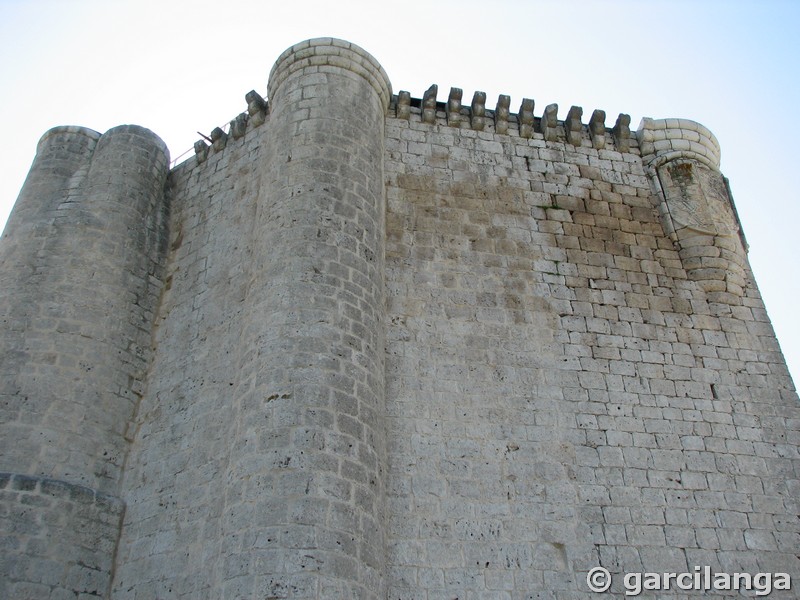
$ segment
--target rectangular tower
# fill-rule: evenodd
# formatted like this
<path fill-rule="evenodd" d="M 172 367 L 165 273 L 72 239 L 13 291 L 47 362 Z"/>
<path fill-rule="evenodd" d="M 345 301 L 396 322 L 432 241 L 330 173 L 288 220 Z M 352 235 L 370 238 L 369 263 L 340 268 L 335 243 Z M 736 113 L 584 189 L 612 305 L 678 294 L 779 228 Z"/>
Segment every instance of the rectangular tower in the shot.
<path fill-rule="evenodd" d="M 636 133 L 624 114 L 608 129 L 600 109 L 587 118 L 574 105 L 560 121 L 556 104 L 537 113 L 532 99 L 522 99 L 516 114 L 507 95 L 488 107 L 481 91 L 467 105 L 456 87 L 440 102 L 434 85 L 418 99 L 403 91 L 393 95 L 388 77 L 375 58 L 349 42 L 326 38 L 299 43 L 283 53 L 270 73 L 268 101 L 251 91 L 246 112 L 196 145 L 196 155 L 169 171 L 165 145 L 147 129 L 126 125 L 102 134 L 69 126 L 46 133 L 0 245 L 1 529 L 9 550 L 3 557 L 0 596 L 14 599 L 95 596 L 120 599 L 574 599 L 597 598 L 586 575 L 601 567 L 612 576 L 610 594 L 623 595 L 625 573 L 783 573 L 800 583 L 798 398 L 748 264 L 747 246 L 719 160 L 719 143 L 705 127 L 686 119 L 644 120 Z M 778 589 L 769 597 L 790 598 L 797 592 Z M 664 597 L 686 596 L 674 587 Z"/>

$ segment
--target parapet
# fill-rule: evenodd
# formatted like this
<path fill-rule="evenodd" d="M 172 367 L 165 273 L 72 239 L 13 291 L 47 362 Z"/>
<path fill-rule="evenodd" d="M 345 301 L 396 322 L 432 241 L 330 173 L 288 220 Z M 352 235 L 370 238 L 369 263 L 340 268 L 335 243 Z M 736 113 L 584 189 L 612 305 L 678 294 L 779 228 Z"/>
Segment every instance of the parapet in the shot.
<path fill-rule="evenodd" d="M 475 91 L 469 104 L 462 103 L 463 89 L 451 87 L 446 101 L 437 101 L 438 85 L 431 85 L 420 98 L 415 98 L 406 90 L 393 95 L 391 83 L 384 69 L 373 56 L 354 44 L 333 38 L 315 38 L 298 43 L 284 51 L 271 69 L 268 84 L 268 97 L 272 98 L 285 80 L 301 70 L 316 69 L 321 73 L 334 69 L 345 69 L 362 77 L 374 88 L 389 116 L 406 120 L 417 119 L 429 124 L 439 123 L 456 128 L 510 135 L 552 142 L 560 140 L 576 147 L 584 146 L 626 153 L 631 151 L 631 139 L 637 140 L 644 154 L 656 152 L 658 157 L 677 152 L 694 152 L 710 165 L 719 164 L 719 146 L 713 135 L 701 125 L 684 119 L 670 119 L 662 122 L 646 118 L 635 136 L 631 136 L 630 115 L 620 112 L 613 126 L 606 127 L 606 111 L 599 109 L 593 110 L 587 124 L 583 122 L 583 107 L 571 106 L 563 120 L 558 119 L 558 104 L 548 104 L 539 117 L 534 116 L 535 101 L 529 98 L 522 98 L 517 114 L 510 111 L 511 97 L 500 94 L 494 109 L 487 108 L 486 92 Z M 225 130 L 217 128 L 194 145 L 197 162 L 205 162 L 211 150 L 218 152 L 226 146 L 229 137 L 240 140 L 248 129 L 259 126 L 269 118 L 271 103 L 253 90 L 246 94 L 247 110 L 232 120 Z"/>
<path fill-rule="evenodd" d="M 582 123 L 583 109 L 573 105 L 563 121 L 557 120 L 558 104 L 547 104 L 540 118 L 534 115 L 535 100 L 523 97 L 517 113 L 510 112 L 510 96 L 501 94 L 498 98 L 494 111 L 486 108 L 486 92 L 475 91 L 470 105 L 462 105 L 463 89 L 452 87 L 446 102 L 437 102 L 438 86 L 434 84 L 427 89 L 421 99 L 413 98 L 408 91 L 401 91 L 391 99 L 390 115 L 406 120 L 417 118 L 428 124 L 441 123 L 451 127 L 493 132 L 500 134 L 516 135 L 526 139 L 536 138 L 546 141 L 562 140 L 577 147 L 584 145 L 597 149 L 608 148 L 607 143 L 612 140 L 618 152 L 630 151 L 630 116 L 626 114 L 619 115 L 613 128 L 605 128 L 606 112 L 598 109 L 593 111 L 588 124 Z M 509 128 L 509 123 L 517 125 Z"/>
<path fill-rule="evenodd" d="M 405 90 L 393 96 L 391 83 L 385 70 L 373 56 L 356 45 L 335 38 L 315 38 L 295 44 L 280 55 L 271 70 L 268 83 L 268 97 L 272 98 L 283 82 L 294 73 L 310 67 L 322 73 L 334 68 L 348 70 L 366 79 L 377 93 L 389 116 L 406 120 L 417 119 L 430 124 L 441 123 L 451 127 L 504 134 L 552 142 L 559 140 L 577 147 L 584 146 L 626 153 L 631 151 L 631 139 L 636 142 L 645 167 L 654 167 L 677 158 L 692 158 L 717 171 L 720 165 L 720 146 L 715 136 L 703 125 L 687 119 L 661 119 L 644 118 L 635 134 L 631 135 L 629 114 L 620 113 L 611 127 L 606 126 L 606 111 L 599 109 L 593 110 L 587 124 L 583 122 L 583 107 L 572 105 L 562 120 L 558 119 L 558 103 L 548 104 L 537 118 L 534 114 L 535 101 L 529 98 L 523 98 L 516 113 L 510 112 L 511 98 L 507 95 L 500 94 L 494 109 L 487 108 L 487 94 L 476 90 L 469 104 L 462 103 L 463 89 L 452 87 L 445 102 L 437 99 L 438 85 L 431 85 L 419 99 Z M 247 111 L 240 114 L 223 128 L 217 128 L 194 145 L 197 162 L 206 161 L 210 150 L 222 151 L 230 138 L 241 139 L 248 129 L 259 126 L 269 118 L 270 110 L 269 101 L 253 90 L 246 94 Z"/>

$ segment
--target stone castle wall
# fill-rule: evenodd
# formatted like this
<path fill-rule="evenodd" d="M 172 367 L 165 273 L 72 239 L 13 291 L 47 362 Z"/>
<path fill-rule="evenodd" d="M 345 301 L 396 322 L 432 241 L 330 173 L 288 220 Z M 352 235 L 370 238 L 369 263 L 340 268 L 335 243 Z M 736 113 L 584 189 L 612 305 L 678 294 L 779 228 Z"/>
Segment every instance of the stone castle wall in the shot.
<path fill-rule="evenodd" d="M 419 99 L 393 91 L 376 59 L 347 42 L 326 39 L 300 43 L 280 56 L 269 78 L 269 103 L 251 91 L 246 112 L 196 146 L 196 156 L 167 172 L 167 151 L 153 133 L 130 125 L 100 134 L 74 127 L 47 133 L 0 245 L 2 405 L 3 596 L 10 598 L 350 598 L 406 600 L 592 598 L 585 573 L 601 565 L 617 576 L 611 591 L 622 593 L 621 573 L 652 571 L 787 572 L 798 580 L 798 434 L 800 415 L 796 393 L 747 263 L 746 244 L 719 161 L 720 147 L 711 132 L 690 120 L 647 120 L 633 133 L 624 114 L 608 129 L 601 110 L 582 123 L 582 110 L 573 106 L 562 121 L 554 104 L 535 117 L 533 100 L 524 99 L 515 115 L 505 95 L 492 108 L 480 92 L 466 106 L 458 89 L 439 102 L 435 85 Z"/>

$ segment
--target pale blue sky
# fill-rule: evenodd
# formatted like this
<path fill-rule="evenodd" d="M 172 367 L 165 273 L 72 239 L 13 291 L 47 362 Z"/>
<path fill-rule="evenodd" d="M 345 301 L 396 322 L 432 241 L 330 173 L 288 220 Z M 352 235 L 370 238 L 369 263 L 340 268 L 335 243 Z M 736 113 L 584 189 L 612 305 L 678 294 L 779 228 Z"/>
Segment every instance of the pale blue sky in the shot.
<path fill-rule="evenodd" d="M 787 0 L 723 1 L 692 0 L 429 2 L 316 2 L 119 0 L 0 0 L 0 112 L 4 117 L 5 136 L 0 148 L 0 223 L 4 223 L 24 179 L 42 133 L 54 125 L 82 125 L 101 131 L 125 122 L 147 126 L 164 139 L 174 158 L 191 148 L 199 130 L 205 134 L 245 110 L 244 94 L 253 88 L 266 96 L 267 75 L 274 61 L 286 47 L 309 37 L 332 36 L 355 42 L 374 55 L 389 73 L 395 92 L 402 89 L 419 98 L 431 83 L 438 83 L 442 97 L 451 86 L 462 87 L 466 99 L 476 90 L 487 91 L 487 105 L 493 105 L 499 93 L 511 94 L 513 111 L 524 96 L 535 99 L 537 117 L 548 103 L 558 102 L 560 119 L 572 104 L 583 106 L 587 118 L 596 107 L 606 110 L 609 127 L 619 112 L 630 113 L 634 129 L 642 117 L 692 119 L 710 128 L 721 142 L 723 173 L 728 177 L 750 246 L 750 261 L 793 374 L 800 377 L 800 288 L 795 258 L 800 255 L 800 186 L 797 181 L 798 107 L 800 103 L 800 2 Z"/>

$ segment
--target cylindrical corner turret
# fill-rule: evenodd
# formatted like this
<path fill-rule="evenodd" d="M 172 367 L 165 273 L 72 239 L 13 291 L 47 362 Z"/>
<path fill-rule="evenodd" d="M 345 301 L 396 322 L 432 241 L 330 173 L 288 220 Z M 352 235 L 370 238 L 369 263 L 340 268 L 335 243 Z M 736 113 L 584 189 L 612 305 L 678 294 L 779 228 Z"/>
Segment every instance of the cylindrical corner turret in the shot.
<path fill-rule="evenodd" d="M 150 350 L 150 329 L 160 287 L 155 283 L 165 239 L 163 190 L 169 163 L 166 147 L 152 132 L 137 126 L 121 126 L 101 135 L 85 128 L 59 127 L 45 134 L 0 244 L 0 387 L 4 415 L 0 427 L 0 471 L 7 474 L 0 485 L 4 500 L 10 506 L 3 527 L 27 533 L 19 547 L 28 564 L 6 582 L 11 597 L 44 584 L 73 594 L 107 593 L 112 558 L 124 505 L 117 495 L 127 444 L 125 436 L 135 409 Z"/>
<path fill-rule="evenodd" d="M 679 254 L 688 277 L 707 293 L 709 300 L 727 304 L 740 304 L 746 280 L 747 266 L 746 249 L 733 203 L 725 179 L 719 171 L 720 159 L 720 146 L 714 135 L 702 125 L 685 119 L 656 120 L 644 118 L 637 133 L 644 164 L 649 174 L 659 201 L 659 210 L 665 231 L 679 247 Z"/>
<path fill-rule="evenodd" d="M 383 281 L 385 210 L 383 165 L 384 121 L 391 92 L 387 76 L 376 60 L 355 45 L 335 39 L 316 39 L 297 44 L 281 55 L 270 75 L 270 144 L 265 162 L 255 231 L 256 243 L 237 393 L 237 432 L 228 475 L 223 538 L 227 540 L 228 563 L 220 593 L 225 597 L 278 596 L 304 598 L 384 598 L 385 488 Z M 252 560 L 254 549 L 281 560 Z"/>
<path fill-rule="evenodd" d="M 82 181 L 86 174 L 93 151 L 101 134 L 85 127 L 61 126 L 47 131 L 38 142 L 36 155 L 25 182 L 6 224 L 0 249 L 0 260 L 4 264 L 15 256 L 21 242 L 36 234 L 32 229 L 48 223 L 64 200 Z M 12 290 L 0 290 L 0 294 L 7 293 Z"/>
<path fill-rule="evenodd" d="M 270 73 L 268 85 L 269 99 L 274 102 L 279 89 L 285 81 L 294 75 L 305 77 L 320 73 L 337 74 L 341 76 L 345 73 L 356 75 L 373 88 L 384 114 L 388 108 L 392 93 L 388 75 L 374 57 L 356 45 L 346 41 L 333 38 L 318 38 L 301 42 L 287 49 L 279 56 Z"/>
<path fill-rule="evenodd" d="M 721 153 L 719 144 L 713 133 L 704 126 L 688 119 L 666 119 L 656 120 L 649 118 L 643 118 L 637 132 L 637 136 L 645 165 L 657 166 L 669 161 L 684 158 L 698 161 L 713 169 L 719 169 Z"/>

